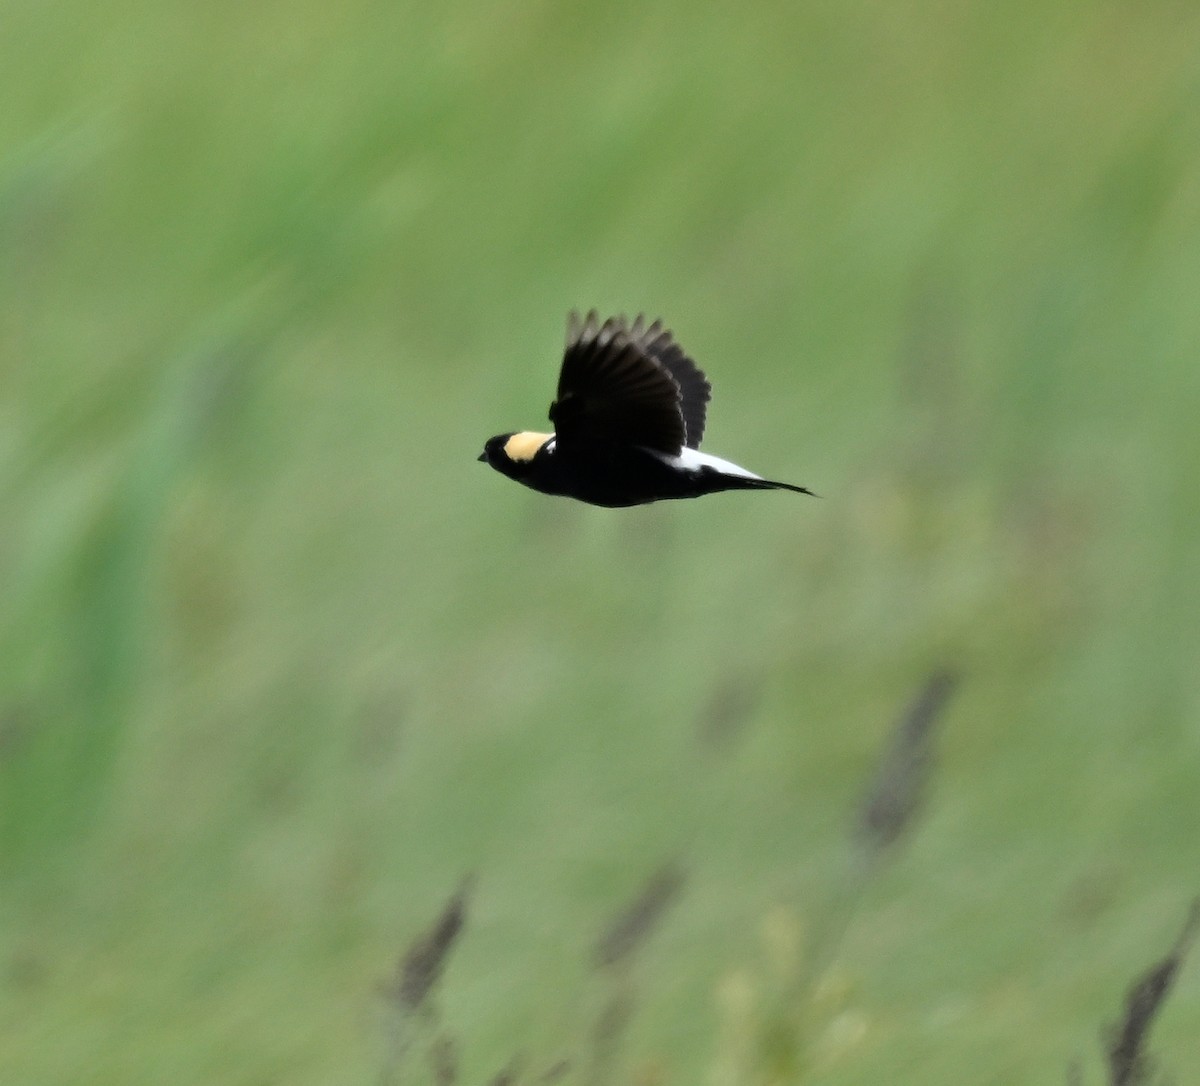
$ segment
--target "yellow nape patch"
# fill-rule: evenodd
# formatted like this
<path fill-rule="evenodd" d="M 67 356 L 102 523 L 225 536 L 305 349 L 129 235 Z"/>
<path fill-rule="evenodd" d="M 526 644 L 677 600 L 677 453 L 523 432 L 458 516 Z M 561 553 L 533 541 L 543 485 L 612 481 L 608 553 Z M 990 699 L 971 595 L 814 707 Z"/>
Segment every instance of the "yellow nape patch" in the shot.
<path fill-rule="evenodd" d="M 505 444 L 504 452 L 512 461 L 528 461 L 532 459 L 544 443 L 554 435 L 550 434 L 531 432 L 515 433 Z"/>

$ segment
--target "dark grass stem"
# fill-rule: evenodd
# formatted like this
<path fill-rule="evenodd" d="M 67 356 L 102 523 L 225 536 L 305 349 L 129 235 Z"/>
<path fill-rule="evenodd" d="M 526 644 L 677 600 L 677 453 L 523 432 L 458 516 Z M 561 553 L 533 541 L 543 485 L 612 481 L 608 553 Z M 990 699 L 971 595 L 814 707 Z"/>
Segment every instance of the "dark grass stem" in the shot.
<path fill-rule="evenodd" d="M 1106 1029 L 1104 1036 L 1111 1086 L 1146 1086 L 1151 1080 L 1153 1062 L 1147 1050 L 1150 1030 L 1200 929 L 1200 898 L 1193 901 L 1183 928 L 1172 949 L 1164 958 L 1148 970 L 1127 992 L 1124 1018 Z"/>

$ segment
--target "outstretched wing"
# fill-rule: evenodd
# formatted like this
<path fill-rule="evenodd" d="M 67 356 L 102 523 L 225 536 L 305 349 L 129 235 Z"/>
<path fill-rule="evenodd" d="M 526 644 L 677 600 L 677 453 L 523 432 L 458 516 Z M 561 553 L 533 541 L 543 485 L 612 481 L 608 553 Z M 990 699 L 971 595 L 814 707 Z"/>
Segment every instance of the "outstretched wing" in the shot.
<path fill-rule="evenodd" d="M 685 446 L 699 449 L 705 426 L 707 405 L 711 398 L 711 386 L 704 374 L 673 338 L 672 333 L 664 328 L 661 319 L 644 328 L 644 317 L 639 313 L 630 331 L 631 339 L 669 371 L 680 389 L 680 407 L 686 429 Z"/>
<path fill-rule="evenodd" d="M 631 328 L 624 317 L 609 318 L 602 325 L 594 309 L 583 320 L 573 311 L 569 317 L 567 340 L 556 399 L 549 410 L 560 446 L 565 449 L 590 443 L 636 445 L 675 455 L 686 445 L 699 444 L 709 387 L 701 374 L 657 322 L 647 328 L 641 315 Z"/>

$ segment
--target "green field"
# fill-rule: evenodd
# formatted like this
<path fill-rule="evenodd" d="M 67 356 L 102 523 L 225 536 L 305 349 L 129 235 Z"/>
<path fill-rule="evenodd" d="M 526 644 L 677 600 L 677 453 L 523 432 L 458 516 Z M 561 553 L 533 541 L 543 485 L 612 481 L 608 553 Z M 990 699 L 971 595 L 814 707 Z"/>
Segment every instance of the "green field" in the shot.
<path fill-rule="evenodd" d="M 563 1083 L 662 1085 L 1065 1083 L 1073 1060 L 1089 1085 L 1107 1082 L 1100 1038 L 1133 981 L 1173 945 L 1200 881 L 1200 11 L 1184 2 L 735 4 L 230 3 L 9 3 L 0 19 L 0 1083 L 23 1084 L 349 1084 L 537 1082 L 564 1059 Z M 733 494 L 624 511 L 595 509 L 527 492 L 474 461 L 489 434 L 544 426 L 569 308 L 662 315 L 715 384 L 705 449 L 823 495 Z M 936 764 L 920 820 L 868 871 L 853 829 L 895 719 L 939 669 L 960 678 L 938 726 Z M 466 922 L 422 1011 L 404 1015 L 396 966 L 467 878 Z M 1181 969 L 1151 1042 L 1175 1083 L 1200 1080 L 1200 954 Z M 676 899 L 629 961 L 595 965 L 596 939 L 664 863 L 685 875 Z"/>

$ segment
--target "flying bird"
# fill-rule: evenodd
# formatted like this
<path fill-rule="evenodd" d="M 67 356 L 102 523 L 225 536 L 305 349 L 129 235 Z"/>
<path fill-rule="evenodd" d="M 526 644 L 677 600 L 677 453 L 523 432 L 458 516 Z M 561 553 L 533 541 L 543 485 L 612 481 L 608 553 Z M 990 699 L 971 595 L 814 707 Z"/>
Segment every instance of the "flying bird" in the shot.
<path fill-rule="evenodd" d="M 649 325 L 641 314 L 630 325 L 623 315 L 601 322 L 595 309 L 582 318 L 574 310 L 568 318 L 567 339 L 556 396 L 548 411 L 554 433 L 524 431 L 499 434 L 489 439 L 478 459 L 503 474 L 535 490 L 606 507 L 627 507 L 666 499 L 691 498 L 725 490 L 776 489 L 812 495 L 808 488 L 765 479 L 731 462 L 699 451 L 712 389 L 707 378 L 658 319 Z"/>

